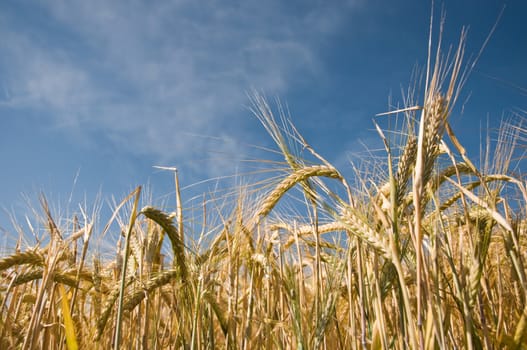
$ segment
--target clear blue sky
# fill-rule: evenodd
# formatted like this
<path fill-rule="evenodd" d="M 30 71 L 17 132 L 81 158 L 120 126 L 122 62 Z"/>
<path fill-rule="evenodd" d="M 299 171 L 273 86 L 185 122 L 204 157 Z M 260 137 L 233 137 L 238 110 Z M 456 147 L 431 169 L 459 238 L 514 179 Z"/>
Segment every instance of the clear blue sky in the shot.
<path fill-rule="evenodd" d="M 151 184 L 154 199 L 159 199 L 174 189 L 171 174 L 152 169 L 153 164 L 179 167 L 183 186 L 208 178 L 231 175 L 239 171 L 239 159 L 273 156 L 259 153 L 247 145 L 270 146 L 271 140 L 248 110 L 247 92 L 254 88 L 287 103 L 295 124 L 315 149 L 340 168 L 347 168 L 350 153 L 361 149 L 361 142 L 375 145 L 376 134 L 371 130 L 374 114 L 388 111 L 388 97 L 400 102 L 401 88 L 408 87 L 413 67 L 426 64 L 430 2 L 422 0 L 383 1 L 379 0 L 317 1 L 306 0 L 188 1 L 43 1 L 5 0 L 0 3 L 0 206 L 10 212 L 25 213 L 23 194 L 33 197 L 42 190 L 56 207 L 66 205 L 72 189 L 75 203 L 86 196 L 89 203 L 100 193 L 105 198 L 121 198 L 137 185 Z M 445 44 L 456 44 L 462 25 L 470 26 L 466 55 L 476 55 L 504 5 L 505 11 L 497 29 L 470 78 L 461 99 L 468 97 L 463 114 L 457 113 L 452 117 L 453 126 L 462 141 L 471 145 L 472 155 L 477 156 L 481 125 L 490 124 L 496 126 L 502 117 L 520 109 L 527 110 L 527 25 L 527 2 L 523 0 L 446 0 L 444 4 L 446 15 Z M 0 227 L 9 228 L 7 214 L 0 212 Z M 436 0 L 436 15 L 442 4 Z"/>

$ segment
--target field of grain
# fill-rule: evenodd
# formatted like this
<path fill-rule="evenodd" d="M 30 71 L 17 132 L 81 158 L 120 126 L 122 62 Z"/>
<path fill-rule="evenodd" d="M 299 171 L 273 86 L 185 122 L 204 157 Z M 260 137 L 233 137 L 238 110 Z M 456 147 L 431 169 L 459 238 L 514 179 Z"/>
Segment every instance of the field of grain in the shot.
<path fill-rule="evenodd" d="M 452 129 L 448 120 L 471 66 L 464 62 L 463 34 L 460 45 L 448 55 L 439 49 L 430 55 L 424 91 L 409 91 L 404 108 L 382 117 L 402 119 L 400 130 L 385 130 L 375 125 L 385 147 L 381 164 L 365 161 L 350 180 L 311 147 L 281 113 L 277 119 L 272 107 L 259 95 L 253 96 L 253 110 L 283 155 L 282 177 L 238 188 L 236 198 L 221 208 L 204 204 L 202 210 L 216 217 L 215 222 L 201 222 L 202 232 L 189 232 L 176 174 L 177 208 L 159 208 L 146 204 L 140 187 L 121 200 L 110 218 L 83 217 L 53 218 L 44 196 L 40 202 L 47 233 L 46 243 L 32 248 L 20 244 L 0 260 L 0 349 L 259 349 L 434 349 L 527 348 L 527 299 L 525 206 L 527 194 L 524 178 L 515 171 L 517 150 L 524 134 L 520 119 L 503 123 L 494 141 L 477 167 Z M 118 226 L 121 244 L 113 257 L 100 257 L 91 250 L 92 235 L 103 235 Z M 285 215 L 279 207 L 285 195 L 296 189 L 304 196 L 294 210 L 297 216 Z M 94 233 L 96 220 L 108 224 Z M 310 158 L 298 154 L 300 148 Z"/>

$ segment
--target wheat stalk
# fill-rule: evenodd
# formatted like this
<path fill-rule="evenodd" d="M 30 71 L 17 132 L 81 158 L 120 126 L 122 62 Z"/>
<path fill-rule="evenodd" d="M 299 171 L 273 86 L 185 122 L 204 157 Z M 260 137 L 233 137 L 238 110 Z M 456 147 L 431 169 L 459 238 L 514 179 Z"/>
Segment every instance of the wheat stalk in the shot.
<path fill-rule="evenodd" d="M 263 202 L 258 212 L 258 216 L 262 217 L 268 215 L 283 195 L 295 185 L 304 181 L 311 177 L 326 177 L 340 179 L 341 177 L 338 171 L 331 167 L 318 165 L 318 166 L 303 167 L 295 171 L 280 182 L 278 186 L 271 192 Z"/>
<path fill-rule="evenodd" d="M 42 254 L 37 250 L 30 250 L 25 252 L 19 252 L 1 259 L 0 260 L 0 271 L 3 271 L 12 267 L 22 265 L 28 264 L 33 265 L 42 266 L 44 262 L 44 258 Z"/>
<path fill-rule="evenodd" d="M 150 206 L 142 208 L 141 213 L 161 226 L 168 236 L 171 242 L 175 260 L 174 261 L 174 265 L 178 267 L 183 281 L 187 281 L 188 272 L 186 260 L 184 250 L 184 246 L 178 233 L 176 228 L 172 222 L 170 215 L 160 210 Z"/>

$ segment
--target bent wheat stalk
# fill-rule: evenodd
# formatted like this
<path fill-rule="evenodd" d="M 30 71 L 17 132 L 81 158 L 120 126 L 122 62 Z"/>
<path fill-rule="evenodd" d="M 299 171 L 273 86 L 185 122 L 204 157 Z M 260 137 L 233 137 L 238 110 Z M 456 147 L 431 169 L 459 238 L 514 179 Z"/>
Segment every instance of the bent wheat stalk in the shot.
<path fill-rule="evenodd" d="M 280 183 L 267 197 L 261 206 L 260 210 L 257 212 L 259 217 L 267 216 L 284 194 L 297 184 L 302 182 L 311 177 L 326 177 L 338 179 L 342 178 L 337 170 L 331 167 L 318 165 L 319 166 L 313 166 L 301 168 L 295 171 L 283 180 Z"/>

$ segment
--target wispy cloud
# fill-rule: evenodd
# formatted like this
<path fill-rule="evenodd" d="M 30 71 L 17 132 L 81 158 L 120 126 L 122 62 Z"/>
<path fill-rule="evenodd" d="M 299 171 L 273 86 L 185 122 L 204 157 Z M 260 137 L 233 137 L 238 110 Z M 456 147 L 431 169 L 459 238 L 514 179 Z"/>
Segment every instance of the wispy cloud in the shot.
<path fill-rule="evenodd" d="M 45 122 L 70 132 L 90 130 L 90 134 L 108 139 L 136 154 L 149 154 L 166 161 L 196 156 L 211 147 L 209 138 L 194 138 L 192 134 L 219 136 L 228 141 L 214 145 L 214 149 L 235 152 L 237 135 L 250 134 L 243 119 L 249 113 L 242 108 L 247 102 L 245 92 L 252 88 L 280 95 L 304 81 L 306 76 L 313 80 L 324 72 L 319 56 L 319 46 L 333 34 L 347 13 L 354 10 L 359 2 L 336 2 L 332 5 L 317 1 L 303 2 L 300 10 L 290 7 L 279 1 L 172 1 L 158 2 L 136 1 L 56 1 L 34 3 L 39 15 L 28 6 L 26 15 L 36 18 L 10 17 L 8 10 L 0 27 L 3 38 L 0 48 L 4 56 L 2 64 L 9 73 L 5 75 L 2 105 L 20 109 L 27 108 L 41 112 Z M 210 164 L 209 173 L 218 165 Z"/>

